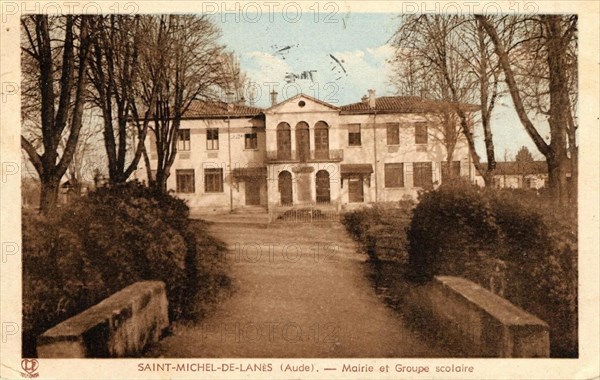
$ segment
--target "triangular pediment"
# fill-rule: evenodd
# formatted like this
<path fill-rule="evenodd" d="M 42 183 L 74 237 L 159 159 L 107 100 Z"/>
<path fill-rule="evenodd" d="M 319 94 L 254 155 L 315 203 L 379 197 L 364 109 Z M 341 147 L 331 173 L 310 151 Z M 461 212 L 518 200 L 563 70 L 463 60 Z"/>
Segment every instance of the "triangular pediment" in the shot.
<path fill-rule="evenodd" d="M 299 94 L 291 98 L 285 100 L 265 110 L 265 113 L 293 113 L 316 112 L 326 112 L 339 111 L 339 108 L 328 103 L 305 94 Z"/>

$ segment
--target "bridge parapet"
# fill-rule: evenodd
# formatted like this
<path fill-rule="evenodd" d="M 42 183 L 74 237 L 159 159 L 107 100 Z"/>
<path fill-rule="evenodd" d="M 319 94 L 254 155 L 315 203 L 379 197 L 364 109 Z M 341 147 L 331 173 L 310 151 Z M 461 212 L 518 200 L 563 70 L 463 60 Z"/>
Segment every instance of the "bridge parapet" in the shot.
<path fill-rule="evenodd" d="M 169 326 L 167 297 L 164 283 L 160 281 L 146 281 L 135 283 L 121 290 L 97 304 L 51 328 L 37 338 L 37 353 L 40 358 L 130 357 L 140 355 L 149 343 L 159 341 L 163 331 Z"/>

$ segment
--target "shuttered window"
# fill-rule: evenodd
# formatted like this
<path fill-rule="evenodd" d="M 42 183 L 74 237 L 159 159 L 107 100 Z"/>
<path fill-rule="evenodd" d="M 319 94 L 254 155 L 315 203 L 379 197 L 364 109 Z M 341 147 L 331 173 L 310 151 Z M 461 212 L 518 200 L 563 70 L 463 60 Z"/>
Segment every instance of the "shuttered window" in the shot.
<path fill-rule="evenodd" d="M 413 187 L 432 188 L 432 162 L 414 162 L 413 165 Z"/>
<path fill-rule="evenodd" d="M 428 143 L 428 139 L 427 124 L 422 122 L 415 124 L 415 143 L 418 144 L 426 144 Z"/>
<path fill-rule="evenodd" d="M 212 129 L 207 129 L 207 150 L 218 150 L 219 148 L 219 130 L 215 128 L 210 128 Z"/>
<path fill-rule="evenodd" d="M 441 168 L 442 182 L 444 182 L 450 179 L 460 177 L 460 161 L 452 161 L 449 166 L 447 161 L 445 161 L 441 163 Z"/>
<path fill-rule="evenodd" d="M 404 167 L 403 163 L 387 163 L 384 165 L 385 185 L 386 188 L 397 188 L 404 187 Z"/>
<path fill-rule="evenodd" d="M 397 123 L 387 123 L 386 129 L 387 133 L 387 145 L 398 145 L 400 144 L 399 131 L 399 124 Z"/>
<path fill-rule="evenodd" d="M 245 134 L 245 149 L 257 149 L 257 128 L 253 127 L 252 126 Z"/>
<path fill-rule="evenodd" d="M 361 131 L 360 124 L 349 124 L 348 127 L 348 145 L 351 146 L 361 146 Z"/>
<path fill-rule="evenodd" d="M 195 193 L 195 178 L 193 169 L 177 169 L 176 172 L 176 191 L 179 193 Z"/>
<path fill-rule="evenodd" d="M 177 146 L 178 151 L 189 151 L 190 149 L 190 130 L 188 129 L 180 129 L 178 132 L 178 148 Z"/>
<path fill-rule="evenodd" d="M 205 192 L 209 193 L 212 192 L 223 192 L 223 168 L 205 168 L 204 170 Z"/>

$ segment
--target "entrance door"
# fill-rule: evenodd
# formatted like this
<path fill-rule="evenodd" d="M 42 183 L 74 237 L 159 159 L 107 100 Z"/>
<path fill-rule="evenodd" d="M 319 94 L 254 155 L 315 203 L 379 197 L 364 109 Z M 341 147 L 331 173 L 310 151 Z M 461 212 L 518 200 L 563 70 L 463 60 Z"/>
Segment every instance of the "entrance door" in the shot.
<path fill-rule="evenodd" d="M 330 203 L 330 184 L 329 173 L 325 170 L 321 170 L 316 173 L 316 199 L 317 203 Z"/>
<path fill-rule="evenodd" d="M 363 182 L 362 177 L 358 179 L 349 179 L 348 184 L 349 202 L 353 203 L 357 203 L 364 202 Z"/>
<path fill-rule="evenodd" d="M 287 171 L 282 171 L 278 177 L 278 189 L 279 187 L 281 205 L 292 205 L 293 201 L 292 178 L 291 173 Z"/>
<path fill-rule="evenodd" d="M 258 178 L 248 178 L 245 183 L 245 195 L 246 205 L 250 206 L 253 205 L 260 205 L 260 182 Z"/>
<path fill-rule="evenodd" d="M 295 135 L 296 139 L 296 146 L 297 158 L 301 162 L 306 162 L 310 157 L 310 143 L 309 128 L 308 124 L 304 122 L 301 122 L 296 125 Z"/>

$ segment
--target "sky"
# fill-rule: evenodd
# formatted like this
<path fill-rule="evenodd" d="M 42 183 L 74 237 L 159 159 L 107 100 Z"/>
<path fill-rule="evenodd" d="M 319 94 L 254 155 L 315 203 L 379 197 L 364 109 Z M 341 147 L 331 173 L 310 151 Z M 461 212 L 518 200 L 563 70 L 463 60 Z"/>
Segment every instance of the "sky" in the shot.
<path fill-rule="evenodd" d="M 254 97 L 255 106 L 266 107 L 270 105 L 269 92 L 274 88 L 278 93 L 278 102 L 291 97 L 300 92 L 338 106 L 356 102 L 371 89 L 376 90 L 377 96 L 395 95 L 395 89 L 390 83 L 391 67 L 386 61 L 392 57 L 394 49 L 388 42 L 400 24 L 399 15 L 388 13 L 307 13 L 299 14 L 279 12 L 268 14 L 252 14 L 239 12 L 215 14 L 211 16 L 222 30 L 221 42 L 238 56 L 241 68 L 255 84 L 247 88 L 246 99 Z M 492 122 L 497 161 L 503 161 L 505 157 L 512 159 L 521 146 L 527 146 L 537 160 L 542 158 L 522 126 L 514 110 L 510 99 L 506 97 L 499 100 Z M 485 162 L 483 140 L 478 138 L 477 149 Z M 543 121 L 540 130 L 546 129 Z"/>

